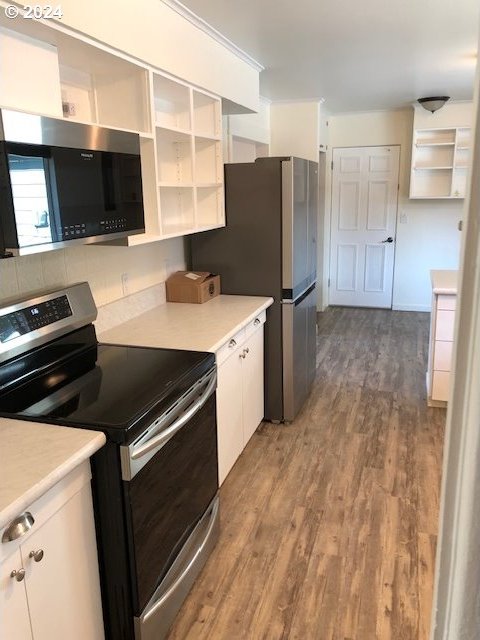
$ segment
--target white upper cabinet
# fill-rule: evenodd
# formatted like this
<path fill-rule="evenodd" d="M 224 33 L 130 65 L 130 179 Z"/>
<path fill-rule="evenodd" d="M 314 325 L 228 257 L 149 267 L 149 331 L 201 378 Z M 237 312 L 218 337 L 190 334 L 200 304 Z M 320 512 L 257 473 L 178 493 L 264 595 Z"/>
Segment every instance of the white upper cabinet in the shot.
<path fill-rule="evenodd" d="M 472 134 L 473 111 L 472 102 L 452 102 L 432 114 L 416 104 L 414 111 L 410 188 L 410 198 L 429 199 L 463 199 L 466 193 L 468 172 L 471 161 L 470 151 Z"/>
<path fill-rule="evenodd" d="M 412 150 L 412 159 L 410 189 L 410 198 L 464 198 L 465 196 L 470 155 L 471 131 L 469 127 L 450 128 L 415 129 Z"/>
<path fill-rule="evenodd" d="M 11 30 L 0 28 L 0 104 L 5 107 L 36 112 L 55 117 L 62 117 L 61 96 L 57 48 L 48 42 L 42 42 L 23 34 L 19 34 Z"/>
<path fill-rule="evenodd" d="M 221 106 L 220 99 L 157 73 L 153 73 L 153 93 L 158 202 L 160 217 L 160 235 L 166 238 L 224 226 L 223 185 L 223 169 L 221 139 Z M 133 235 L 131 241 L 136 242 Z"/>
<path fill-rule="evenodd" d="M 136 132 L 140 135 L 143 191 L 146 233 L 126 238 L 127 245 L 136 245 L 224 226 L 225 220 L 224 212 L 221 102 L 220 98 L 173 78 L 157 69 L 139 62 L 79 35 L 26 20 L 19 20 L 14 24 L 17 31 L 0 29 L 0 105 L 24 111 L 64 118 L 68 120 Z"/>

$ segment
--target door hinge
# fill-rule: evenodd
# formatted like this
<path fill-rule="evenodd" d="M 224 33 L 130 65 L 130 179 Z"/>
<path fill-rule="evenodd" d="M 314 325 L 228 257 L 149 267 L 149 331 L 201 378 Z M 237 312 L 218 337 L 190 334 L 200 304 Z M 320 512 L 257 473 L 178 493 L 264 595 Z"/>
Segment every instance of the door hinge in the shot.
<path fill-rule="evenodd" d="M 399 188 L 400 186 L 398 182 L 397 187 L 397 191 L 399 191 Z"/>
<path fill-rule="evenodd" d="M 328 282 L 328 288 L 330 288 L 331 281 L 329 277 Z"/>
<path fill-rule="evenodd" d="M 332 160 L 331 163 L 331 170 L 333 171 L 334 164 Z"/>

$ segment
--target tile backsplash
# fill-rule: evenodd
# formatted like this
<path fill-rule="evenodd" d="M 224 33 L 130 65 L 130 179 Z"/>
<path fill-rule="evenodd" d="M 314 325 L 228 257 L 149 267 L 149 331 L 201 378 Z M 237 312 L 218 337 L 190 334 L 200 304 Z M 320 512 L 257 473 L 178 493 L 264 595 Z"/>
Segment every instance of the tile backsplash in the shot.
<path fill-rule="evenodd" d="M 96 304 L 100 306 L 160 283 L 164 282 L 170 273 L 185 268 L 184 238 L 176 238 L 142 246 L 128 247 L 85 245 L 26 256 L 0 260 L 0 303 L 7 298 L 18 297 L 44 289 L 59 287 L 81 281 L 89 281 Z"/>

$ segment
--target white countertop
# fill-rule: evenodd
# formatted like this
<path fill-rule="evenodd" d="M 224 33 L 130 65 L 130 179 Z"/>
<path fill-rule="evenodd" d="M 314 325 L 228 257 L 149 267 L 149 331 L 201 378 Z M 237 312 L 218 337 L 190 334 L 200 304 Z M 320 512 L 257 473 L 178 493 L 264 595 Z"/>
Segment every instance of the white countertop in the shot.
<path fill-rule="evenodd" d="M 431 276 L 432 288 L 434 294 L 453 295 L 457 295 L 458 279 L 458 270 L 433 270 L 430 272 Z"/>
<path fill-rule="evenodd" d="M 98 339 L 102 342 L 126 344 L 139 346 L 211 352 L 215 352 L 240 329 L 273 303 L 273 299 L 268 297 L 225 295 L 221 295 L 202 304 L 180 303 L 166 303 L 100 334 Z"/>
<path fill-rule="evenodd" d="M 103 433 L 81 429 L 55 426 L 18 420 L 0 418 L 0 529 L 21 513 L 32 503 L 77 466 L 102 447 L 106 440 Z"/>

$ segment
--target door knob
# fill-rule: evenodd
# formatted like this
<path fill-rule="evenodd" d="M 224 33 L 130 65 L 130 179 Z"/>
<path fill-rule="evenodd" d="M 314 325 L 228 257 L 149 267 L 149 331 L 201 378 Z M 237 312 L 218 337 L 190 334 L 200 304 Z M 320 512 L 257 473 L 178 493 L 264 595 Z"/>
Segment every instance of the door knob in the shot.
<path fill-rule="evenodd" d="M 393 237 L 389 237 L 384 240 L 380 242 L 384 243 L 393 243 Z"/>
<path fill-rule="evenodd" d="M 20 582 L 24 580 L 25 576 L 25 570 L 22 568 L 17 571 L 18 570 L 13 570 L 10 575 L 12 579 L 13 578 L 18 582 Z"/>
<path fill-rule="evenodd" d="M 43 559 L 44 555 L 44 551 L 41 549 L 39 549 L 35 551 L 31 551 L 29 554 L 29 557 L 34 559 L 35 562 L 39 562 Z"/>

